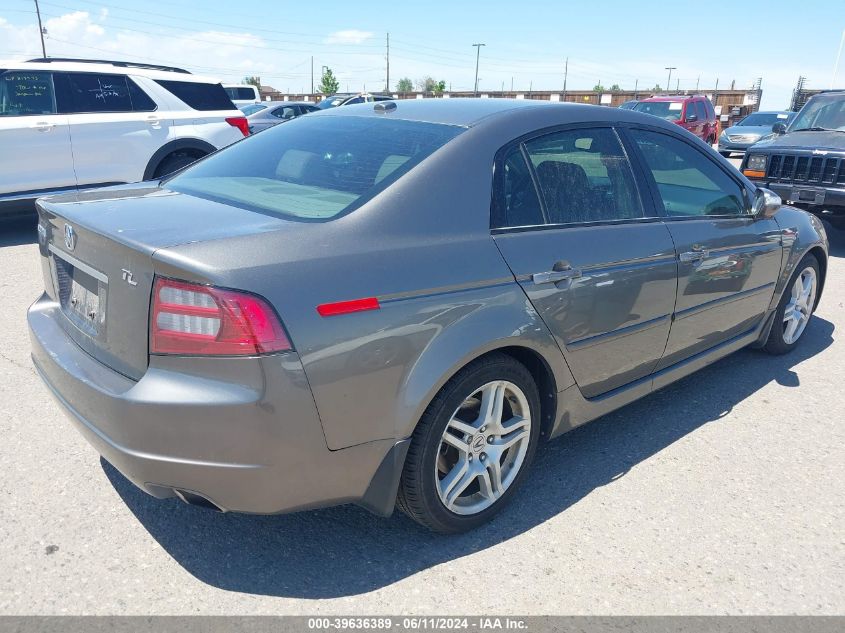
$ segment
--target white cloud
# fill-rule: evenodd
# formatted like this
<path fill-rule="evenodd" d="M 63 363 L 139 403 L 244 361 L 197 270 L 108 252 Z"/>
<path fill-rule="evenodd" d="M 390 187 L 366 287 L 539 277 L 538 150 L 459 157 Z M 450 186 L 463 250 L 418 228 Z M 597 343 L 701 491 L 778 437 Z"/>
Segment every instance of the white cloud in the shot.
<path fill-rule="evenodd" d="M 342 30 L 331 33 L 325 41 L 328 44 L 360 44 L 371 38 L 374 34 L 371 32 L 351 29 L 349 30 Z"/>

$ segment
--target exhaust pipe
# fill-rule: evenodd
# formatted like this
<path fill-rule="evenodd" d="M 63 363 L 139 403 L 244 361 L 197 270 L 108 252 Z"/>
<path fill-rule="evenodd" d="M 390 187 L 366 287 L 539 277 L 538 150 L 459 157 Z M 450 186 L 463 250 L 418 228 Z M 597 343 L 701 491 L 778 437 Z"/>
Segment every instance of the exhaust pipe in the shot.
<path fill-rule="evenodd" d="M 222 513 L 226 511 L 209 499 L 198 493 L 193 492 L 176 488 L 173 488 L 173 491 L 177 497 L 187 504 L 212 510 Z"/>

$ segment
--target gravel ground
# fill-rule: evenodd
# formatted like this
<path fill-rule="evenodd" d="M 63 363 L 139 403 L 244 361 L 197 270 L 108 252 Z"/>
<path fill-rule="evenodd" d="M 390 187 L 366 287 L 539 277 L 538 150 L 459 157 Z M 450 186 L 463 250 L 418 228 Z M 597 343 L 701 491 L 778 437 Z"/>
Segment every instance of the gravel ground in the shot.
<path fill-rule="evenodd" d="M 97 456 L 65 418 L 31 368 L 24 311 L 41 290 L 33 227 L 4 227 L 0 229 L 0 287 L 3 321 L 0 331 L 0 451 L 4 484 L 0 499 L 0 614 L 481 614 L 845 614 L 845 398 L 836 392 L 845 384 L 845 294 L 845 234 L 830 230 L 833 249 L 824 299 L 798 350 L 782 358 L 744 350 L 658 393 L 554 441 L 543 449 L 518 499 L 490 525 L 466 536 L 445 538 L 429 534 L 399 514 L 383 521 L 353 506 L 275 517 L 222 515 L 144 496 Z"/>

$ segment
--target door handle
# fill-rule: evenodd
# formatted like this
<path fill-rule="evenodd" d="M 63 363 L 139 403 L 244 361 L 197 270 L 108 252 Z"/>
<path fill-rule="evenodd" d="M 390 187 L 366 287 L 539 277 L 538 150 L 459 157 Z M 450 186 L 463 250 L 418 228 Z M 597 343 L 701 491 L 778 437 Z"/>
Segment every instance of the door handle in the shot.
<path fill-rule="evenodd" d="M 36 122 L 33 126 L 33 128 L 39 131 L 43 132 L 47 132 L 52 130 L 55 126 L 55 124 L 45 121 L 40 122 Z"/>
<path fill-rule="evenodd" d="M 582 271 L 579 269 L 575 269 L 568 267 L 561 270 L 555 270 L 538 273 L 534 273 L 532 276 L 532 280 L 534 284 L 539 285 L 551 283 L 556 283 L 561 281 L 575 279 L 582 276 Z"/>
<path fill-rule="evenodd" d="M 709 252 L 705 250 L 694 250 L 691 251 L 680 253 L 679 258 L 681 262 L 692 262 L 701 261 L 709 255 Z"/>
<path fill-rule="evenodd" d="M 154 115 L 151 115 L 146 118 L 147 123 L 156 128 L 160 126 L 160 118 Z"/>

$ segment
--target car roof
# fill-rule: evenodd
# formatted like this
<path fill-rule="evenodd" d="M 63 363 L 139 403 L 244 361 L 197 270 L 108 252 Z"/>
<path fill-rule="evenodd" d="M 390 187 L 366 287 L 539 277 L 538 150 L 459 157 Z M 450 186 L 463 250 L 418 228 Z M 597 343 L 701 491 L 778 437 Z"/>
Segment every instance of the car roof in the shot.
<path fill-rule="evenodd" d="M 669 96 L 656 96 L 640 100 L 643 102 L 656 102 L 660 101 L 675 102 L 684 101 L 694 99 L 704 98 L 704 95 L 673 95 Z"/>
<path fill-rule="evenodd" d="M 388 102 L 368 103 L 321 110 L 308 115 L 309 117 L 326 116 L 371 116 L 459 126 L 472 127 L 483 121 L 510 116 L 530 116 L 534 113 L 547 112 L 554 110 L 558 113 L 567 113 L 566 117 L 560 117 L 561 123 L 604 120 L 611 112 L 617 120 L 642 121 L 644 116 L 650 122 L 654 117 L 628 110 L 591 105 L 523 99 L 430 98 L 399 100 Z M 396 108 L 385 112 L 385 103 L 396 103 Z"/>
<path fill-rule="evenodd" d="M 219 83 L 218 79 L 200 75 L 195 75 L 181 69 L 165 70 L 163 66 L 159 68 L 140 65 L 134 65 L 130 62 L 84 61 L 56 61 L 3 61 L 3 70 L 24 70 L 50 72 L 50 71 L 71 72 L 101 73 L 142 76 L 157 80 L 168 80 L 185 82 L 208 83 Z"/>

